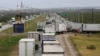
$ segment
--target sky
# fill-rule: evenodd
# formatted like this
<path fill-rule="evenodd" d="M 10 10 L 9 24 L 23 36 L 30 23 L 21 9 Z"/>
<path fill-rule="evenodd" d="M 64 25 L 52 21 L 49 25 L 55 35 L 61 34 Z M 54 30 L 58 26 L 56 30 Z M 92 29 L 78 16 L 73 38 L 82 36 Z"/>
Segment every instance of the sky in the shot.
<path fill-rule="evenodd" d="M 32 8 L 30 7 L 35 8 L 41 8 L 39 9 L 48 8 L 56 8 L 65 7 L 63 8 L 68 7 L 100 7 L 100 0 L 22 0 L 23 2 L 24 6 L 25 4 L 24 8 L 28 7 Z M 0 8 L 7 8 L 16 9 L 18 4 L 20 4 L 20 2 L 21 0 L 0 0 Z"/>

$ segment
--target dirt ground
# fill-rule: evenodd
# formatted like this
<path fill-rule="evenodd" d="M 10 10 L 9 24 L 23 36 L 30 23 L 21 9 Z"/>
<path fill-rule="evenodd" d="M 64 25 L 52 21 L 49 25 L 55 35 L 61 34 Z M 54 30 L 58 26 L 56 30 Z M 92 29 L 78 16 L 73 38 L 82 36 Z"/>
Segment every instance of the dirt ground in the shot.
<path fill-rule="evenodd" d="M 10 56 L 18 56 L 19 52 L 18 54 L 18 45 L 14 47 L 12 51 Z"/>
<path fill-rule="evenodd" d="M 64 48 L 65 52 L 65 56 L 78 56 L 78 53 L 74 47 L 70 39 L 70 34 L 60 34 L 62 35 L 57 35 L 56 38 L 60 43 L 63 48 Z"/>

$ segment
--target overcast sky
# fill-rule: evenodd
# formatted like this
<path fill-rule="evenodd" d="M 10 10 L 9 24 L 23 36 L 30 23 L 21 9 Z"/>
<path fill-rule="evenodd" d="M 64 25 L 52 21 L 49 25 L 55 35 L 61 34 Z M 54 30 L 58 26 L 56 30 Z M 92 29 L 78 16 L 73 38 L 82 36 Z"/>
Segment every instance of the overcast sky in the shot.
<path fill-rule="evenodd" d="M 36 8 L 54 8 L 67 7 L 100 7 L 100 0 L 22 0 L 24 5 L 29 7 Z M 18 4 L 20 4 L 20 0 L 0 0 L 0 8 L 9 8 L 16 9 Z"/>

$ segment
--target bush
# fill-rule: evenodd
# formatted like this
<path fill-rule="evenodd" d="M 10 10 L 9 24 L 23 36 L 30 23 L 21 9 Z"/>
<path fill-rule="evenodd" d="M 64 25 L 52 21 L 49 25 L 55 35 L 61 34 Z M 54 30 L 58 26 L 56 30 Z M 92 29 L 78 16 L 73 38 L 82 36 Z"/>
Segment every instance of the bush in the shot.
<path fill-rule="evenodd" d="M 89 45 L 88 44 L 87 49 L 95 49 L 97 48 L 93 45 Z"/>

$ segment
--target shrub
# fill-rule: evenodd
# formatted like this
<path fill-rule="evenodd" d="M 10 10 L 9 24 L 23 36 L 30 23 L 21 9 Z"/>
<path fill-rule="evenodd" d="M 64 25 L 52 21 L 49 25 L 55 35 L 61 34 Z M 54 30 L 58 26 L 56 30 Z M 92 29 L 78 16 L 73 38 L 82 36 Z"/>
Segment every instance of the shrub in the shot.
<path fill-rule="evenodd" d="M 93 45 L 89 45 L 88 44 L 87 49 L 95 49 L 97 48 Z"/>

